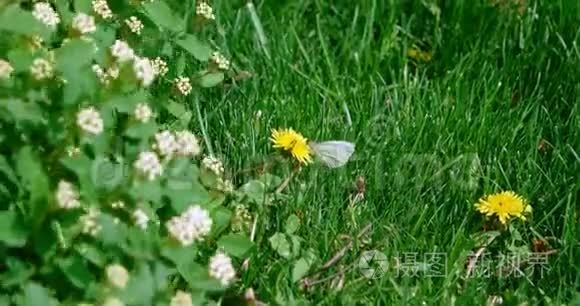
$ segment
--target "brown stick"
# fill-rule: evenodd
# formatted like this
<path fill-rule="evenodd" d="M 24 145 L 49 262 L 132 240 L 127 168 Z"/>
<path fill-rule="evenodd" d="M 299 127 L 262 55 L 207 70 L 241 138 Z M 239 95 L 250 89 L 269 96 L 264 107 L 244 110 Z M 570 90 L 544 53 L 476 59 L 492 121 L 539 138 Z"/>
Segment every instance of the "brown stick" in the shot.
<path fill-rule="evenodd" d="M 466 270 L 466 278 L 469 278 L 474 269 L 477 262 L 485 250 L 497 236 L 492 236 L 476 251 L 475 256 L 470 259 Z"/>
<path fill-rule="evenodd" d="M 344 257 L 347 252 L 354 244 L 353 239 L 349 239 L 351 240 L 330 259 L 324 264 L 314 273 L 310 277 L 306 277 L 302 279 L 302 283 L 305 287 L 309 287 L 315 284 L 320 283 L 332 278 L 333 277 L 329 277 L 322 280 L 317 279 L 321 272 L 328 269 L 334 265 L 343 257 Z M 368 224 L 360 231 L 356 237 L 359 241 L 371 228 L 373 224 Z"/>

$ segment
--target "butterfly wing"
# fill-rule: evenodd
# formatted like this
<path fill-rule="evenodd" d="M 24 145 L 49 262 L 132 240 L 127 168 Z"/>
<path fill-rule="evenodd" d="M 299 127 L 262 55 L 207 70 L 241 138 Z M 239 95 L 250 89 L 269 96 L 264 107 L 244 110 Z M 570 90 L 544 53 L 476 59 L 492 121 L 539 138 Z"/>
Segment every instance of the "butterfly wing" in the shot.
<path fill-rule="evenodd" d="M 316 156 L 326 165 L 331 168 L 337 168 L 343 166 L 350 158 L 354 152 L 355 148 L 355 145 L 349 142 L 343 141 L 326 141 L 318 143 L 312 142 L 311 141 L 310 145 Z"/>

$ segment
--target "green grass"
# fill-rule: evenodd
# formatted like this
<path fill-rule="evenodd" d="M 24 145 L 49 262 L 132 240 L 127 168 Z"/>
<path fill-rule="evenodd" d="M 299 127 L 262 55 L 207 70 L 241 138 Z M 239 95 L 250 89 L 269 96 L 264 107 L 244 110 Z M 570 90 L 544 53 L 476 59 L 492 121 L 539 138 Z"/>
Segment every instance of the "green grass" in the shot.
<path fill-rule="evenodd" d="M 214 89 L 199 94 L 200 112 L 214 153 L 224 157 L 232 173 L 253 166 L 274 153 L 268 142 L 270 128 L 293 127 L 313 140 L 344 139 L 357 143 L 355 157 L 344 169 L 332 170 L 316 165 L 304 169 L 285 192 L 289 196 L 260 215 L 256 238 L 259 249 L 242 281 L 244 287 L 253 287 L 261 299 L 275 304 L 293 298 L 328 305 L 344 304 L 481 305 L 492 295 L 501 295 L 508 306 L 520 303 L 557 305 L 579 303 L 578 220 L 580 153 L 580 27 L 579 1 L 528 1 L 525 15 L 491 6 L 485 1 L 437 1 L 441 15 L 434 14 L 420 1 L 263 1 L 255 4 L 268 41 L 269 59 L 256 39 L 256 30 L 243 2 L 219 1 L 214 2 L 222 34 L 214 37 L 214 43 L 231 55 L 237 68 L 250 71 L 256 75 L 231 87 Z M 557 253 L 549 258 L 549 270 L 541 277 L 463 279 L 466 255 L 477 247 L 471 236 L 481 230 L 482 218 L 471 206 L 482 194 L 510 188 L 529 199 L 535 210 L 528 223 L 517 225 L 525 241 L 548 236 Z M 298 234 L 303 240 L 303 248 L 313 248 L 322 263 L 331 258 L 346 242 L 339 239 L 340 234 L 354 235 L 368 223 L 374 224 L 366 243 L 357 243 L 338 264 L 322 275 L 331 276 L 341 266 L 353 265 L 364 250 L 381 250 L 389 259 L 406 252 L 445 252 L 448 260 L 447 273 L 441 277 L 402 277 L 391 271 L 370 282 L 355 269 L 346 273 L 342 290 L 332 290 L 326 281 L 305 291 L 291 281 L 291 265 L 269 247 L 268 238 L 281 228 L 290 214 L 299 214 L 302 224 Z M 365 200 L 353 210 L 348 208 L 348 195 L 358 175 L 366 178 Z M 433 53 L 430 63 L 415 63 L 406 56 L 406 50 L 414 45 Z M 546 141 L 545 151 L 537 149 L 542 140 Z M 344 103 L 353 123 L 349 127 Z M 272 171 L 282 176 L 283 167 Z M 245 178 L 233 177 L 238 184 Z"/>

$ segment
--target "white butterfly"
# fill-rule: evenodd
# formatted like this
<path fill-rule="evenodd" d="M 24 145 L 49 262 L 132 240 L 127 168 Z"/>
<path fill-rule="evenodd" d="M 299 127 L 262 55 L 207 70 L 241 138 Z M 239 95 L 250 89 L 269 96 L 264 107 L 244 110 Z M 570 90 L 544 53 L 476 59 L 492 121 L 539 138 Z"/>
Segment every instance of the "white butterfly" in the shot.
<path fill-rule="evenodd" d="M 309 145 L 317 157 L 327 166 L 331 168 L 337 168 L 342 166 L 346 164 L 354 152 L 355 150 L 355 144 L 345 141 L 326 141 L 324 142 L 310 142 Z"/>

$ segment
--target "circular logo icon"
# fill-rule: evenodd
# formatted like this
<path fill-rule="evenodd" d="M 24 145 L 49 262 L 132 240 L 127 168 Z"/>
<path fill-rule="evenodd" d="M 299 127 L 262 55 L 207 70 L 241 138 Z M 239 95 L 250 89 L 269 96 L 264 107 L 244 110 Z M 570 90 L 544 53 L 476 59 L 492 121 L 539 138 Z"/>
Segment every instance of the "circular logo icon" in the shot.
<path fill-rule="evenodd" d="M 361 273 L 365 277 L 369 279 L 376 279 L 380 278 L 384 274 L 385 274 L 388 268 L 388 260 L 386 256 L 381 252 L 377 250 L 364 251 L 358 261 L 358 268 Z"/>

